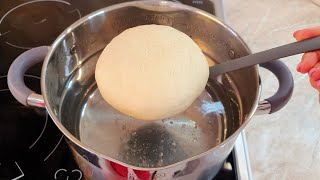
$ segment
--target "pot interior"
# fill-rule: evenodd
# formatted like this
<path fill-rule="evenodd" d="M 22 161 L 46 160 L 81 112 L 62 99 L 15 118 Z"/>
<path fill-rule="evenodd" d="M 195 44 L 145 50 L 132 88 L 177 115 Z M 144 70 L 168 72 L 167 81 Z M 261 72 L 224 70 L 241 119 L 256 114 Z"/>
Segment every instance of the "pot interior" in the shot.
<path fill-rule="evenodd" d="M 46 96 L 49 110 L 54 119 L 58 120 L 71 134 L 83 144 L 98 152 L 128 164 L 141 167 L 160 167 L 169 165 L 206 152 L 225 141 L 240 128 L 255 107 L 259 89 L 258 73 L 256 67 L 252 67 L 236 71 L 222 76 L 220 82 L 210 79 L 205 90 L 191 106 L 184 112 L 174 117 L 151 122 L 136 120 L 121 113 L 116 110 L 103 100 L 97 87 L 94 76 L 96 62 L 103 48 L 117 35 L 127 28 L 145 24 L 159 24 L 171 26 L 187 34 L 197 43 L 209 60 L 219 63 L 238 57 L 249 54 L 247 47 L 232 31 L 210 16 L 184 6 L 164 3 L 157 6 L 151 3 L 142 5 L 116 6 L 111 9 L 104 9 L 78 22 L 56 41 L 52 47 L 54 51 L 49 55 L 45 75 L 45 88 L 43 92 Z"/>

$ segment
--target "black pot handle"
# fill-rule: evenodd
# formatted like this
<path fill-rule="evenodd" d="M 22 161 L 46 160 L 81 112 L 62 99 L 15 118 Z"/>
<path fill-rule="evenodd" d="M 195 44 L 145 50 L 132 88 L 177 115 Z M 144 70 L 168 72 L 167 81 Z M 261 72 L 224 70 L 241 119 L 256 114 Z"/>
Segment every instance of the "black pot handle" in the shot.
<path fill-rule="evenodd" d="M 268 98 L 263 101 L 259 102 L 258 108 L 257 110 L 258 114 L 270 114 L 278 111 L 284 107 L 287 104 L 291 97 L 293 92 L 294 87 L 294 83 L 292 75 L 289 69 L 282 61 L 278 60 L 274 60 L 269 62 L 261 64 L 260 65 L 260 66 L 272 72 L 277 78 L 279 83 L 279 87 L 276 93 L 272 96 Z"/>

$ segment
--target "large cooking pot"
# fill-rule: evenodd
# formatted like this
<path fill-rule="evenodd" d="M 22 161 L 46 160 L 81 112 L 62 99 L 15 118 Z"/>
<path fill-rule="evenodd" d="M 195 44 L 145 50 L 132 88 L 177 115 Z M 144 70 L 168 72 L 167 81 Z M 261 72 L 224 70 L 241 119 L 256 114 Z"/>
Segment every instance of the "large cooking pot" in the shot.
<path fill-rule="evenodd" d="M 278 60 L 262 65 L 276 75 L 279 81 L 279 88 L 275 95 L 265 100 L 259 101 L 261 88 L 258 70 L 259 66 L 254 66 L 228 73 L 217 79 L 209 79 L 206 89 L 186 112 L 171 118 L 150 122 L 135 120 L 115 110 L 102 99 L 95 82 L 94 73 L 96 63 L 100 53 L 113 37 L 128 28 L 145 24 L 159 24 L 171 26 L 189 35 L 200 47 L 208 59 L 219 63 L 250 54 L 250 50 L 239 36 L 230 28 L 218 20 L 213 16 L 198 9 L 172 2 L 160 1 L 135 1 L 111 6 L 97 11 L 77 21 L 64 31 L 54 42 L 50 47 L 38 47 L 27 51 L 18 57 L 11 65 L 8 75 L 8 83 L 10 90 L 17 100 L 27 106 L 45 107 L 58 128 L 64 133 L 75 158 L 87 179 L 200 179 L 210 179 L 214 177 L 231 151 L 238 135 L 246 125 L 254 114 L 266 114 L 275 112 L 283 107 L 287 103 L 291 96 L 293 88 L 293 80 L 291 74 L 286 66 Z M 41 80 L 42 95 L 36 94 L 25 86 L 23 76 L 27 69 L 36 64 L 43 61 Z"/>

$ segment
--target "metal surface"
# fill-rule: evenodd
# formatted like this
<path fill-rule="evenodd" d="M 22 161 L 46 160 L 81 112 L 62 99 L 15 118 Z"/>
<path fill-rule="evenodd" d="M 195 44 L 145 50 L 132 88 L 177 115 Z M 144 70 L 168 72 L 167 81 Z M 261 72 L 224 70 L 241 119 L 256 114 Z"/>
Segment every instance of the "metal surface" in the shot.
<path fill-rule="evenodd" d="M 224 1 L 222 0 L 211 0 L 209 1 L 213 2 L 215 11 L 213 12 L 215 13 L 208 12 L 214 15 L 220 20 L 223 22 L 224 22 L 226 18 L 225 16 L 224 5 Z"/>
<path fill-rule="evenodd" d="M 235 169 L 237 177 L 237 180 L 251 180 L 253 179 L 252 175 L 251 166 L 248 148 L 247 145 L 245 128 L 239 134 L 235 142 L 233 150 L 233 155 L 234 159 Z M 271 105 L 265 100 L 260 100 L 258 104 L 258 106 L 255 112 L 255 115 L 259 115 L 268 114 L 271 110 Z M 222 14 L 216 16 L 223 22 L 227 21 L 226 20 L 226 16 L 225 18 L 223 9 L 224 11 L 223 5 L 221 0 L 221 3 L 219 3 L 219 7 L 221 8 Z M 260 76 L 259 78 L 259 82 L 261 83 Z"/>
<path fill-rule="evenodd" d="M 151 174 L 163 174 L 164 178 L 197 179 L 203 179 L 212 178 L 218 171 L 226 158 L 231 151 L 236 138 L 255 110 L 260 91 L 258 77 L 257 68 L 253 67 L 224 76 L 222 80 L 223 87 L 213 80 L 209 80 L 207 91 L 199 101 L 184 114 L 170 119 L 156 122 L 152 124 L 134 120 L 112 109 L 102 100 L 95 86 L 94 73 L 94 66 L 100 52 L 111 39 L 125 29 L 138 25 L 155 23 L 173 26 L 191 36 L 209 58 L 218 62 L 227 61 L 239 56 L 247 55 L 249 51 L 241 39 L 230 29 L 218 21 L 212 16 L 196 9 L 175 3 L 152 1 L 145 2 L 121 4 L 103 9 L 88 16 L 75 23 L 62 34 L 54 43 L 44 63 L 42 77 L 42 90 L 49 112 L 57 124 L 70 140 L 71 145 L 76 153 L 99 160 L 82 161 L 80 157 L 77 162 L 87 167 L 102 167 L 95 170 L 97 175 L 101 171 L 111 177 L 120 173 L 114 173 L 110 166 L 114 163 L 129 170 L 139 170 Z M 201 113 L 198 109 L 204 110 L 206 104 L 202 101 L 207 101 L 208 106 L 219 111 Z M 223 109 L 214 107 L 220 102 Z M 215 94 L 219 88 L 223 88 L 220 94 Z M 58 79 L 51 77 L 56 74 L 60 74 Z M 147 156 L 136 156 L 135 153 L 140 153 Z M 146 154 L 147 151 L 155 153 Z M 209 124 L 213 122 L 213 126 Z"/>
<path fill-rule="evenodd" d="M 255 113 L 255 115 L 259 115 L 268 114 L 271 112 L 271 105 L 267 100 L 263 100 L 259 102 L 258 107 Z"/>
<path fill-rule="evenodd" d="M 37 93 L 33 93 L 29 95 L 27 99 L 27 102 L 28 106 L 32 106 L 37 107 L 45 108 L 45 105 L 42 95 L 36 94 Z"/>
<path fill-rule="evenodd" d="M 228 61 L 249 54 L 249 50 L 245 44 L 235 32 L 220 22 L 213 16 L 197 9 L 175 3 L 160 1 L 142 1 L 116 5 L 99 10 L 79 20 L 63 32 L 52 45 L 43 65 L 41 80 L 41 88 L 47 110 L 60 130 L 67 136 L 75 157 L 85 175 L 89 179 L 125 179 L 129 178 L 140 179 L 187 179 L 210 179 L 218 172 L 225 159 L 229 155 L 238 136 L 253 115 L 257 107 L 260 94 L 260 85 L 258 73 L 256 66 L 233 72 L 221 78 L 222 86 L 210 78 L 206 90 L 195 106 L 190 108 L 190 113 L 180 115 L 179 119 L 158 121 L 152 124 L 141 121 L 133 120 L 115 111 L 111 108 L 104 109 L 110 113 L 101 112 L 107 105 L 101 99 L 95 85 L 94 74 L 94 66 L 100 52 L 113 37 L 128 28 L 144 24 L 159 24 L 170 25 L 191 36 L 209 58 L 217 62 Z M 83 132 L 80 127 L 84 125 L 86 120 L 99 121 L 98 125 L 105 124 L 100 130 L 96 128 L 90 132 Z M 148 146 L 158 151 L 146 158 L 135 156 L 134 152 L 126 151 L 126 145 L 139 152 L 149 151 Z M 84 134 L 98 142 L 84 141 Z M 122 176 L 122 171 L 130 172 L 128 177 Z M 126 154 L 137 160 L 123 158 Z M 170 158 L 175 149 L 178 153 Z M 193 146 L 198 140 L 201 145 Z M 162 153 L 161 150 L 161 140 L 163 140 Z M 143 164 L 144 160 L 151 163 Z M 215 105 L 220 104 L 218 110 Z M 147 139 L 153 137 L 157 139 Z M 104 139 L 100 140 L 96 137 Z"/>
<path fill-rule="evenodd" d="M 234 150 L 234 156 L 236 167 L 236 172 L 238 180 L 253 180 L 252 175 L 250 161 L 247 146 L 245 131 L 242 131 L 239 135 L 235 143 Z"/>

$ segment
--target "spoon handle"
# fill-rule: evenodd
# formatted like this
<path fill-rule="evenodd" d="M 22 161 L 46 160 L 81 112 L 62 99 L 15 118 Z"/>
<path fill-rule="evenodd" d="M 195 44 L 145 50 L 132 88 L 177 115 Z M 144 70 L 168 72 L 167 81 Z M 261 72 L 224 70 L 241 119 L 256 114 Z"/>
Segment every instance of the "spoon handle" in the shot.
<path fill-rule="evenodd" d="M 263 51 L 253 54 L 242 57 L 229 61 L 221 63 L 222 64 L 217 64 L 209 68 L 210 72 L 210 76 L 212 77 L 228 72 L 259 64 L 278 59 L 294 55 L 311 51 L 319 50 L 320 48 L 320 37 L 314 37 L 316 38 L 312 38 L 297 42 L 295 42 Z"/>

